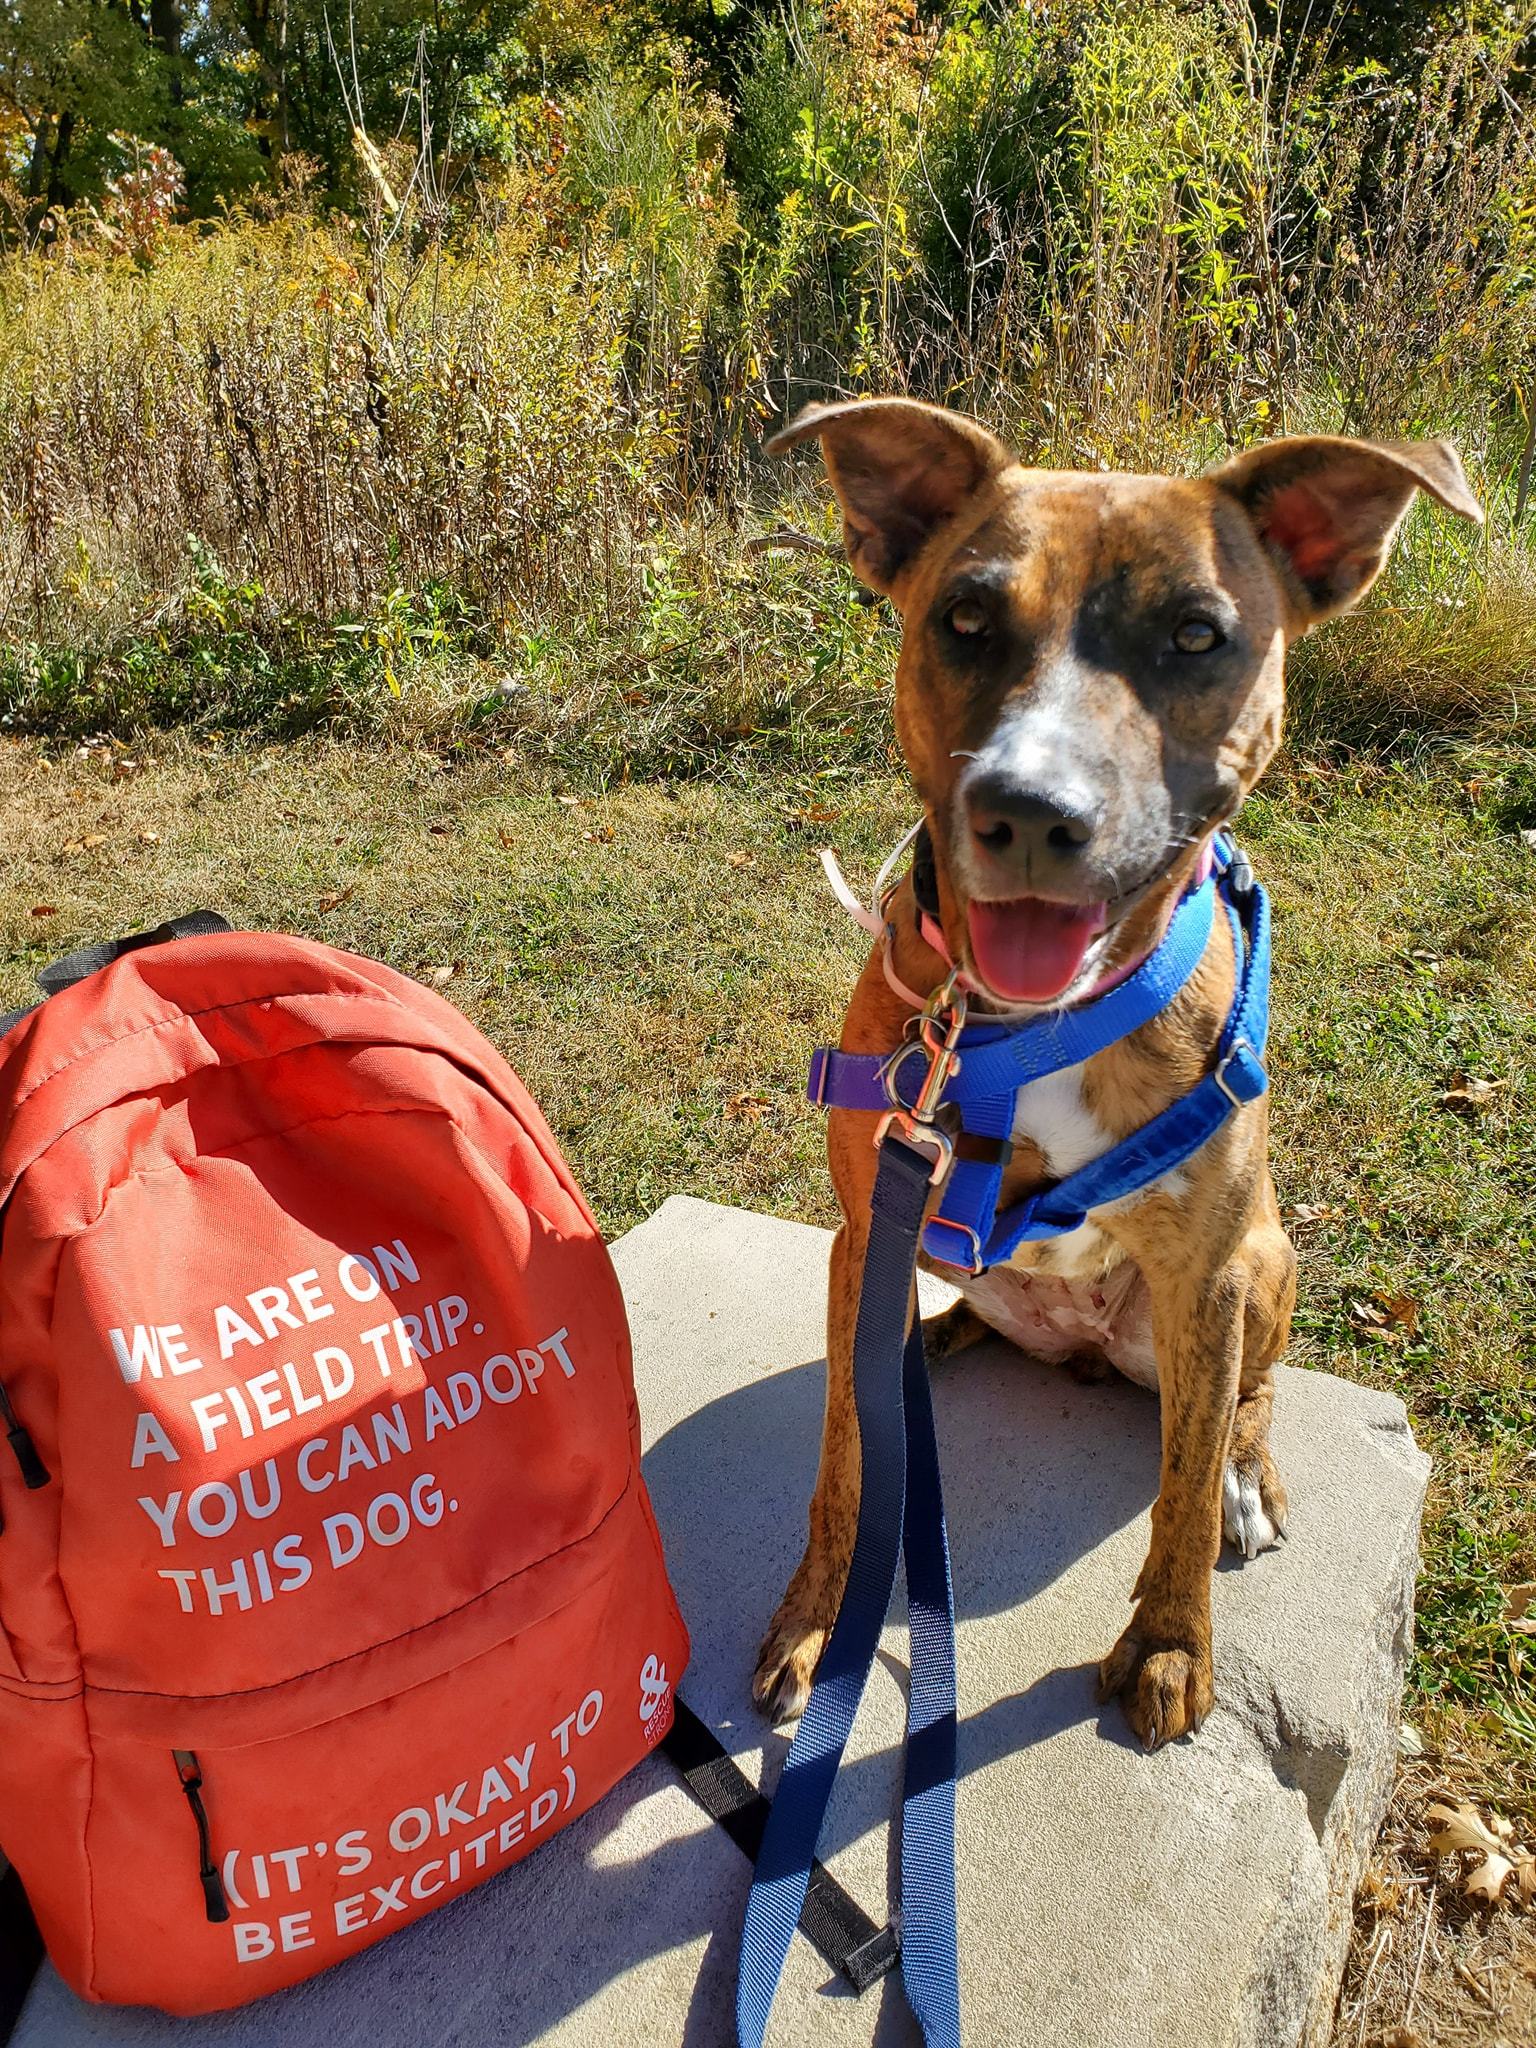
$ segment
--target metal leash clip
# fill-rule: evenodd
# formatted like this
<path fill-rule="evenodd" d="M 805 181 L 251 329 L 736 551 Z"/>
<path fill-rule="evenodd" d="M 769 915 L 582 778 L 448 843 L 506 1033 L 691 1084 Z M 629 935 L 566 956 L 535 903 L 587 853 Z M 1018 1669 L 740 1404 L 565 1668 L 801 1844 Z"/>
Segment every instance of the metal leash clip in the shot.
<path fill-rule="evenodd" d="M 932 1149 L 935 1157 L 930 1179 L 935 1186 L 945 1179 L 954 1155 L 953 1140 L 934 1121 L 947 1083 L 960 1070 L 961 1060 L 957 1047 L 966 1021 L 967 997 L 959 985 L 960 971 L 957 967 L 927 1001 L 918 1023 L 919 1036 L 930 1063 L 915 1100 L 909 1107 L 895 1092 L 895 1070 L 901 1062 L 893 1061 L 885 1079 L 886 1092 L 894 1107 L 881 1118 L 873 1140 L 877 1151 L 893 1126 L 905 1142 L 920 1150 Z"/>

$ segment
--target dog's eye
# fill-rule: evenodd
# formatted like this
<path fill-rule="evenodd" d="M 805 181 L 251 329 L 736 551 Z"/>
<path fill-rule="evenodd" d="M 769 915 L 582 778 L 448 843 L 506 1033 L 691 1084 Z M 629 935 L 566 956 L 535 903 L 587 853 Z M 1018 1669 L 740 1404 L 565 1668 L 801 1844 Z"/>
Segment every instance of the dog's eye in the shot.
<path fill-rule="evenodd" d="M 952 632 L 961 637 L 975 637 L 985 632 L 988 622 L 987 613 L 981 603 L 974 599 L 963 598 L 956 601 L 947 614 L 946 622 Z"/>
<path fill-rule="evenodd" d="M 1181 653 L 1198 655 L 1213 651 L 1223 644 L 1225 636 L 1210 619 L 1198 615 L 1183 619 L 1174 631 L 1173 640 L 1175 646 Z"/>

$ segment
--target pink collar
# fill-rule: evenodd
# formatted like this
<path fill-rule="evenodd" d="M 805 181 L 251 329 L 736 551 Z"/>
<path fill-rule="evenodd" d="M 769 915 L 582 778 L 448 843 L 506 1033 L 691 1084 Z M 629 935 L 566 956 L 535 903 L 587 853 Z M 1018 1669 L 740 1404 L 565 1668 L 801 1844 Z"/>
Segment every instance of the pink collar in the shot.
<path fill-rule="evenodd" d="M 1135 974 L 1162 942 L 1175 906 L 1171 901 L 1152 942 L 1142 953 L 1113 970 L 1094 985 L 1078 1002 L 1088 1003 L 1109 992 Z M 953 970 L 955 963 L 938 920 L 925 910 L 919 913 L 919 933 L 924 942 Z M 1198 861 L 1186 893 L 1201 888 L 1211 874 L 1214 863 L 1212 839 L 1208 838 L 1202 845 Z M 963 973 L 958 984 L 971 996 L 984 995 Z M 893 987 L 921 1008 L 921 1002 L 893 980 L 887 964 L 887 977 Z"/>

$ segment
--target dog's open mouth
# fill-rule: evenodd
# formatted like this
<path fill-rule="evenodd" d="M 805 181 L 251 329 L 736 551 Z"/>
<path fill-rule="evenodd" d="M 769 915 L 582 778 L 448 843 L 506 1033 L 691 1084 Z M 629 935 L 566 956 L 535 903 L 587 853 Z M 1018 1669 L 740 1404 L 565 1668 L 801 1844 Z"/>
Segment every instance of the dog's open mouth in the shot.
<path fill-rule="evenodd" d="M 1103 902 L 1079 906 L 1039 897 L 1023 897 L 1007 901 L 971 902 L 967 914 L 971 956 L 978 975 L 996 997 L 1012 1003 L 1045 1003 L 1063 994 L 1077 978 L 1093 940 L 1105 929 L 1109 905 Z"/>

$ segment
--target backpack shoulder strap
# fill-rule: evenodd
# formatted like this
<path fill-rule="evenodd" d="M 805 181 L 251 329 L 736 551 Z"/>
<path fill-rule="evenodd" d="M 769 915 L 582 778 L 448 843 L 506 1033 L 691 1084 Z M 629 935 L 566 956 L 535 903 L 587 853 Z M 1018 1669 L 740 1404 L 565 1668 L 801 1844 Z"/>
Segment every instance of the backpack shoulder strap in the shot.
<path fill-rule="evenodd" d="M 660 1744 L 705 1812 L 718 1823 L 741 1851 L 756 1861 L 771 1804 L 725 1749 L 714 1732 L 678 1695 L 674 1695 L 674 1721 Z M 856 1994 L 861 1994 L 895 1966 L 900 1957 L 900 1938 L 894 1923 L 878 1927 L 819 1860 L 813 1860 L 798 1926 L 829 1966 L 840 1973 Z"/>
<path fill-rule="evenodd" d="M 232 931 L 229 921 L 213 911 L 199 910 L 166 920 L 152 929 L 81 948 L 40 969 L 37 979 L 45 998 L 79 982 L 128 953 L 179 938 Z M 0 1015 L 0 1039 L 41 1005 L 36 1002 Z"/>
<path fill-rule="evenodd" d="M 204 909 L 169 919 L 152 929 L 78 949 L 41 969 L 36 979 L 47 997 L 75 984 L 129 953 L 176 939 L 229 932 L 233 927 L 219 914 Z"/>

